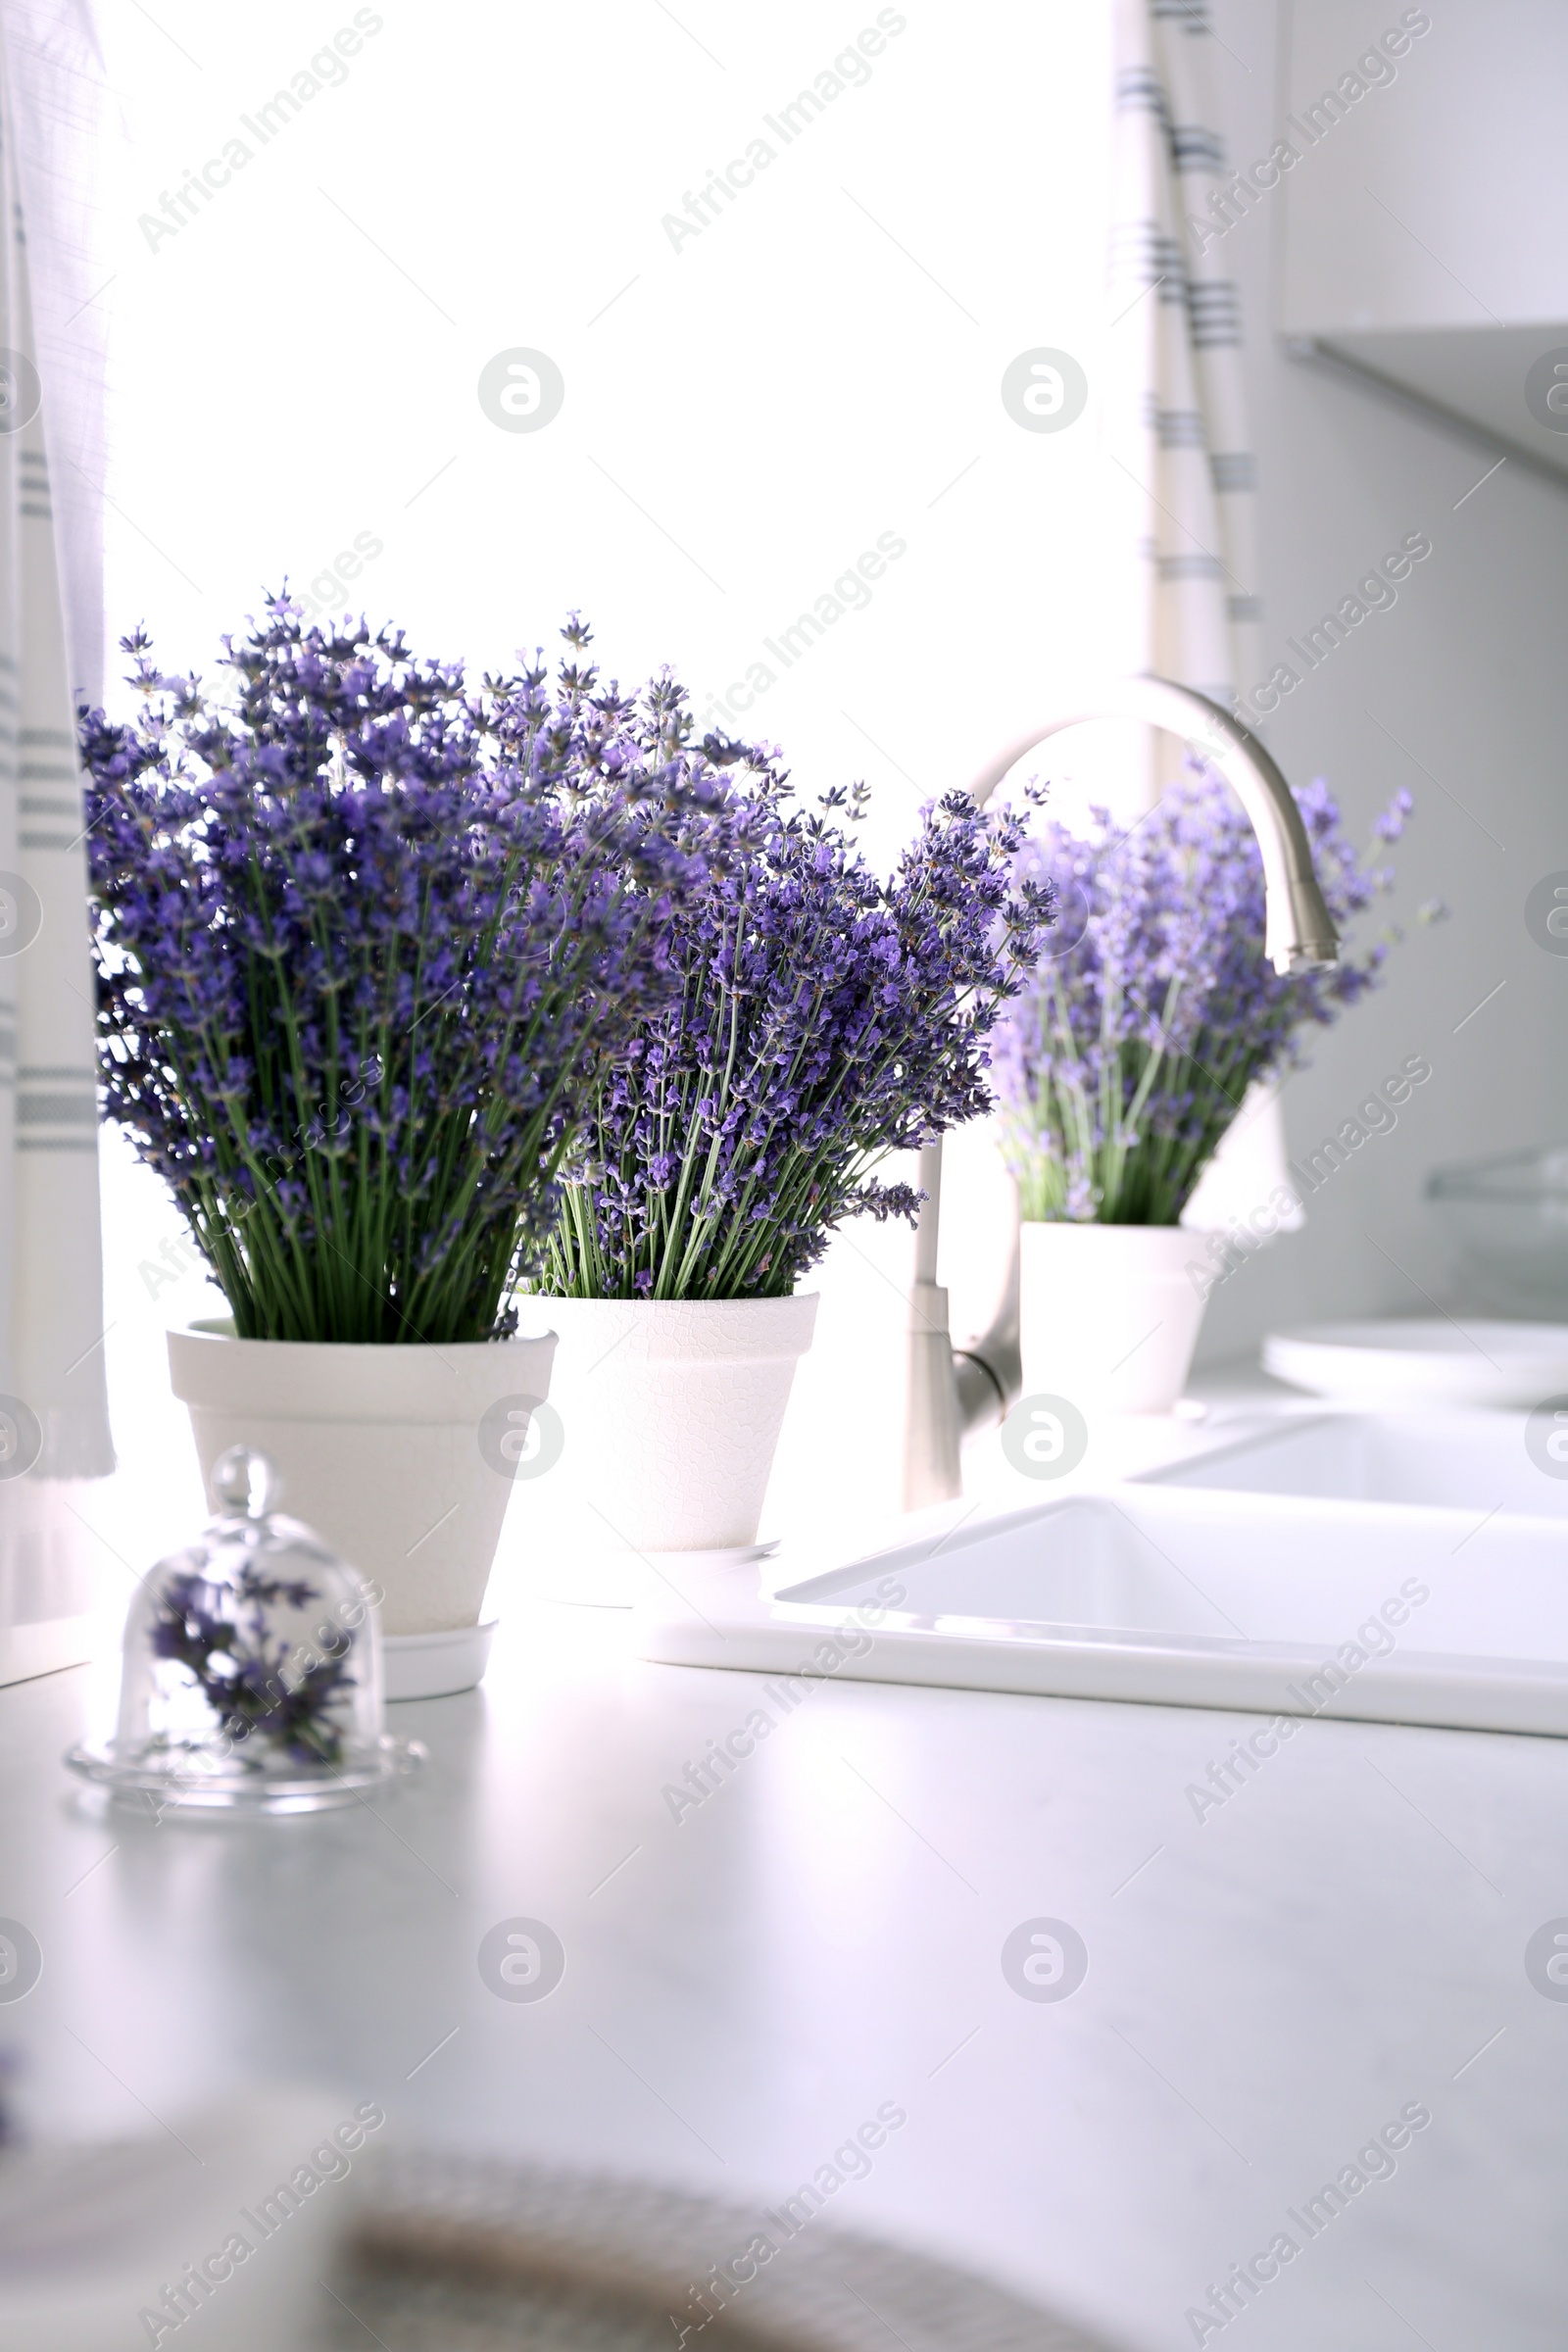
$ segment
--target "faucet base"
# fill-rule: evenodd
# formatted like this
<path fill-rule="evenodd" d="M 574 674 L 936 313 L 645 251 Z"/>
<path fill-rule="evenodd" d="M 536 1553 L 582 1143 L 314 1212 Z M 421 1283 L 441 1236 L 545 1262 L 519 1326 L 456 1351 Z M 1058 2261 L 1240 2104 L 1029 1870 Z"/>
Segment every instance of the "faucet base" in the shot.
<path fill-rule="evenodd" d="M 962 1433 L 955 1362 L 950 1333 L 948 1290 L 929 1281 L 916 1280 L 910 1295 L 906 1410 L 902 1507 L 908 1512 L 959 1496 L 962 1492 L 960 1445 Z"/>

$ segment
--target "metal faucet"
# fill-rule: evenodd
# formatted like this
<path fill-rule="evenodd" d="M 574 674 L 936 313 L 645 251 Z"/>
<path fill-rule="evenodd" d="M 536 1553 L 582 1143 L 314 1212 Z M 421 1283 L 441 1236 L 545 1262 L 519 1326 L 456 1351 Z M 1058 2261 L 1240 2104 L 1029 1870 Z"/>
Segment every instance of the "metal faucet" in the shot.
<path fill-rule="evenodd" d="M 1265 882 L 1265 954 L 1279 973 L 1331 967 L 1339 958 L 1339 938 L 1315 879 L 1305 828 L 1285 778 L 1265 748 L 1246 726 L 1202 694 L 1154 675 L 1139 675 L 1114 683 L 1020 737 L 988 761 L 968 789 L 979 806 L 1030 749 L 1066 728 L 1093 719 L 1138 719 L 1182 738 L 1200 751 L 1235 789 L 1257 836 Z M 904 1487 L 905 1509 L 915 1509 L 961 1494 L 960 1446 L 965 1432 L 1003 1418 L 1021 1391 L 1017 1237 L 1003 1298 L 988 1332 L 956 1350 L 950 1336 L 947 1291 L 936 1283 L 943 1153 L 938 1140 L 921 1149 L 919 1182 L 925 1195 L 916 1229 L 914 1279 L 910 1295 Z"/>

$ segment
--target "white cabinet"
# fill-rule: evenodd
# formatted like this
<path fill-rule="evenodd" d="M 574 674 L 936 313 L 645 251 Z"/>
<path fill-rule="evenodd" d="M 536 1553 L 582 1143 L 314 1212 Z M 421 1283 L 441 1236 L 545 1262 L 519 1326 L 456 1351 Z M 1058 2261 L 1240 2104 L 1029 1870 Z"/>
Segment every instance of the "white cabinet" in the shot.
<path fill-rule="evenodd" d="M 1568 248 L 1561 193 L 1568 165 L 1568 9 L 1555 0 L 1434 0 L 1434 5 L 1369 10 L 1363 0 L 1297 0 L 1284 24 L 1282 86 L 1273 158 L 1244 158 L 1232 204 L 1240 215 L 1267 209 L 1276 217 L 1276 325 L 1291 342 L 1333 356 L 1433 403 L 1544 463 L 1568 471 Z M 1554 380 L 1565 386 L 1556 403 L 1544 402 Z"/>

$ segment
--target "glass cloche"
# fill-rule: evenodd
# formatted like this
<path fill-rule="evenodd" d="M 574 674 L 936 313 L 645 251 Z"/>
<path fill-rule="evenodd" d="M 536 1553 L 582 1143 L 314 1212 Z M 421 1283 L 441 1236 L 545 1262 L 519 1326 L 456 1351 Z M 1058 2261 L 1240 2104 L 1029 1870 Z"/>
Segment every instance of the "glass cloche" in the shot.
<path fill-rule="evenodd" d="M 279 1512 L 277 1476 L 267 1457 L 241 1446 L 220 1456 L 211 1481 L 216 1514 L 193 1544 L 159 1561 L 143 1580 L 125 1620 L 117 1729 L 101 1746 L 74 1748 L 67 1763 L 123 1802 L 160 1814 L 169 1807 L 273 1812 L 313 1811 L 353 1802 L 361 1791 L 412 1770 L 422 1758 L 422 1748 L 384 1733 L 380 1638 L 375 1591 L 305 1526 Z"/>

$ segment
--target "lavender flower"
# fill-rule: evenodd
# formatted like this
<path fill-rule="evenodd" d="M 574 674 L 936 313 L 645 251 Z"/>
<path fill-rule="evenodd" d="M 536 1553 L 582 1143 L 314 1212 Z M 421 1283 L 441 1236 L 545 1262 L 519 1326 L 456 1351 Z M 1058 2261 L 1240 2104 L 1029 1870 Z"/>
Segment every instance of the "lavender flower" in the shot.
<path fill-rule="evenodd" d="M 987 1109 L 988 1036 L 1049 915 L 1050 890 L 1008 882 L 1023 824 L 1010 814 L 981 815 L 962 793 L 928 808 L 891 882 L 874 877 L 836 812 L 861 813 L 864 788 L 827 793 L 815 814 L 795 806 L 785 775 L 755 748 L 731 815 L 730 853 L 674 917 L 669 951 L 679 992 L 669 1007 L 644 1015 L 630 1050 L 597 1092 L 585 1144 L 544 1264 L 544 1289 L 574 1297 L 718 1298 L 785 1296 L 821 1256 L 833 1229 L 854 1213 L 912 1217 L 919 1198 L 907 1185 L 883 1185 L 870 1174 L 879 1159 Z"/>
<path fill-rule="evenodd" d="M 560 1163 L 598 1067 L 673 988 L 667 934 L 724 841 L 728 788 L 718 764 L 687 746 L 682 691 L 666 676 L 626 700 L 581 657 L 591 634 L 572 616 L 555 683 L 541 662 L 469 694 L 460 668 L 416 659 L 399 632 L 309 629 L 285 594 L 223 656 L 237 690 L 226 705 L 156 667 L 143 633 L 124 639 L 144 707 L 131 726 L 83 712 L 105 1107 L 172 1189 L 245 1338 L 436 1343 L 482 1339 L 514 1325 L 503 1305 L 554 1221 Z"/>
<path fill-rule="evenodd" d="M 344 1634 L 342 1655 L 310 1663 L 291 1683 L 286 1678 L 291 1646 L 285 1638 L 270 1650 L 268 1610 L 280 1601 L 296 1611 L 320 1595 L 306 1582 L 268 1579 L 248 1566 L 240 1571 L 232 1592 L 190 1571 L 172 1574 L 158 1594 L 151 1632 L 153 1655 L 182 1665 L 197 1686 L 222 1730 L 236 1741 L 256 1735 L 295 1763 L 338 1765 L 343 1759 L 343 1727 L 338 1713 L 354 1683 L 346 1667 L 355 1637 Z M 226 1612 L 231 1601 L 249 1605 L 249 1622 Z"/>
<path fill-rule="evenodd" d="M 1082 938 L 1056 959 L 1041 961 L 1000 1025 L 995 1058 L 1005 1152 L 1027 1219 L 1172 1225 L 1253 1082 L 1298 1064 L 1304 1032 L 1329 1024 L 1376 983 L 1388 942 L 1325 971 L 1280 976 L 1263 957 L 1264 895 L 1260 855 L 1250 824 L 1223 782 L 1197 762 L 1151 814 L 1125 834 L 1098 808 L 1088 839 L 1050 823 L 1018 855 L 1019 877 L 1052 884 L 1089 913 Z M 1319 779 L 1297 795 L 1326 903 L 1341 926 L 1393 885 L 1390 871 L 1360 865 L 1325 784 Z M 1373 828 L 1381 842 L 1398 838 L 1411 803 L 1401 792 Z"/>

